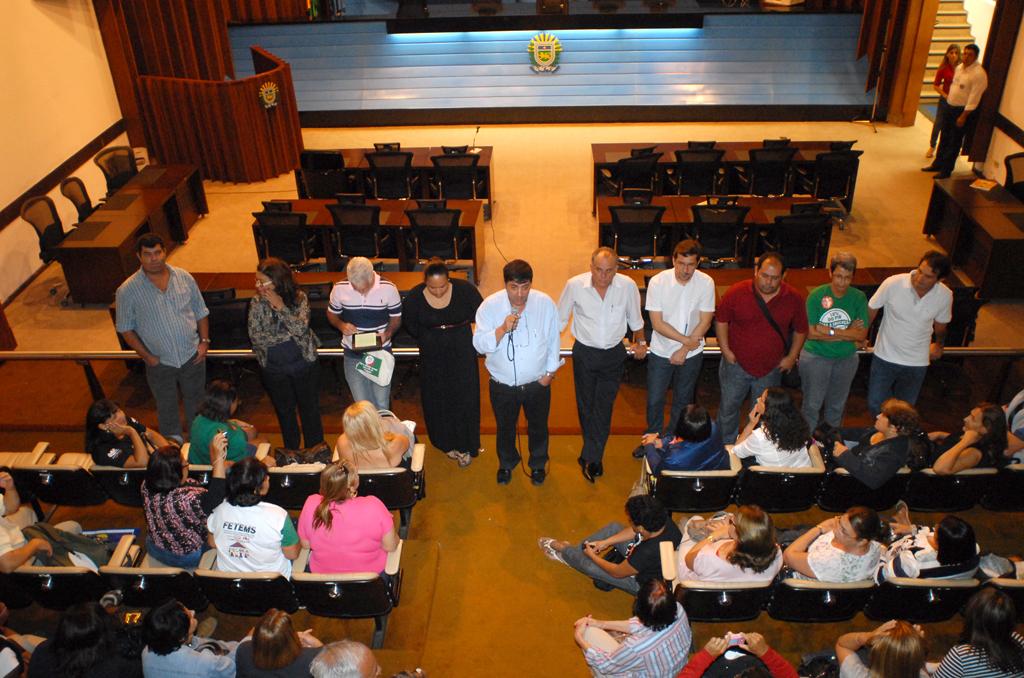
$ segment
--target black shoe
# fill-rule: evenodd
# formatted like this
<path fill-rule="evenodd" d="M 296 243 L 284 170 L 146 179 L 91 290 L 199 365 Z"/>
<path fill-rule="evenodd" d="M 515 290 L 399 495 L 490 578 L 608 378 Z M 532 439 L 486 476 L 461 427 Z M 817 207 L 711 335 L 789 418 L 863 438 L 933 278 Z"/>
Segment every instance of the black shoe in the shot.
<path fill-rule="evenodd" d="M 598 462 L 596 463 L 592 462 L 583 466 L 582 471 L 583 477 L 589 482 L 594 483 L 597 477 L 603 476 L 603 469 L 602 464 Z"/>
<path fill-rule="evenodd" d="M 924 167 L 923 168 L 922 166 L 921 171 L 926 172 L 939 172 L 940 168 L 934 165 L 929 165 Z"/>
<path fill-rule="evenodd" d="M 596 579 L 592 579 L 594 587 L 602 591 L 608 592 L 613 591 L 615 587 L 605 582 Z"/>
<path fill-rule="evenodd" d="M 940 172 L 934 176 L 935 179 L 945 179 L 950 178 L 951 174 L 952 173 L 946 172 Z"/>
<path fill-rule="evenodd" d="M 631 456 L 635 459 L 641 459 L 645 456 L 645 452 L 644 445 L 638 445 L 633 451 Z"/>
<path fill-rule="evenodd" d="M 497 483 L 501 485 L 505 485 L 509 484 L 511 480 L 512 470 L 510 469 L 503 469 L 499 468 L 497 472 Z"/>
<path fill-rule="evenodd" d="M 531 473 L 531 482 L 535 485 L 542 485 L 544 482 L 546 477 L 546 473 L 544 469 L 534 469 Z"/>

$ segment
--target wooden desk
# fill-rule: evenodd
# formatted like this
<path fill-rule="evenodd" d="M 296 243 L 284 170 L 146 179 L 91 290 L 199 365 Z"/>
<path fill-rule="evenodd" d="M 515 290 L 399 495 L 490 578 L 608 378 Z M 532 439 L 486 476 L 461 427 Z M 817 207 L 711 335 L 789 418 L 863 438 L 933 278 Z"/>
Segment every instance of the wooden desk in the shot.
<path fill-rule="evenodd" d="M 412 152 L 412 170 L 419 175 L 420 195 L 413 197 L 430 198 L 429 180 L 435 170 L 430 157 L 444 154 L 442 147 L 401 147 L 400 152 Z M 494 196 L 493 146 L 479 146 L 474 149 L 480 157 L 477 167 L 483 186 L 483 194 L 479 197 L 487 202 L 489 215 Z M 358 175 L 361 183 L 369 170 L 369 164 L 365 157 L 367 153 L 373 152 L 374 148 L 362 148 L 358 149 L 338 149 L 344 160 L 344 169 Z M 299 198 L 306 198 L 300 167 L 295 173 L 296 184 Z"/>
<path fill-rule="evenodd" d="M 631 149 L 655 146 L 655 152 L 662 154 L 658 164 L 659 175 L 669 168 L 675 165 L 675 150 L 687 150 L 686 142 L 669 143 L 633 142 L 631 143 L 608 143 L 592 144 L 593 168 L 593 202 L 595 215 L 597 207 L 597 199 L 600 194 L 601 178 L 602 170 L 611 170 L 619 160 L 629 157 Z M 735 142 L 718 142 L 715 148 L 725 151 L 723 162 L 726 167 L 744 166 L 749 163 L 749 150 L 763 147 L 763 141 L 737 141 Z M 818 154 L 831 151 L 831 141 L 791 141 L 791 145 L 797 149 L 793 159 L 795 165 L 812 166 Z M 846 205 L 847 211 L 852 210 L 852 191 L 851 198 Z M 656 180 L 656 191 L 660 191 L 661 182 Z M 739 192 L 735 187 L 730 187 L 730 191 Z M 857 180 L 854 176 L 854 187 Z"/>
<path fill-rule="evenodd" d="M 208 212 L 202 180 L 195 165 L 148 166 L 100 206 L 86 221 L 79 224 L 57 248 L 57 257 L 62 265 L 72 298 L 76 303 L 111 303 L 117 287 L 140 267 L 133 248 L 137 237 L 147 232 L 156 233 L 163 237 L 169 251 L 179 242 L 184 241 L 190 228 L 201 215 Z"/>
<path fill-rule="evenodd" d="M 448 208 L 460 210 L 460 226 L 470 237 L 474 270 L 474 280 L 479 280 L 484 259 L 486 234 L 482 223 L 483 201 L 465 200 L 448 200 Z M 327 205 L 336 204 L 336 200 L 300 199 L 292 201 L 293 212 L 303 212 L 307 214 L 307 226 L 321 230 L 321 240 L 328 262 L 328 268 L 338 270 L 339 261 L 334 252 L 330 236 L 335 224 Z M 401 200 L 376 200 L 368 199 L 365 204 L 381 206 L 380 216 L 381 226 L 400 232 L 411 228 L 406 211 L 417 207 L 415 201 Z M 412 271 L 412 265 L 402 239 L 398 239 L 399 268 L 404 271 Z"/>
<path fill-rule="evenodd" d="M 923 229 L 924 233 L 935 237 L 936 241 L 946 249 L 953 261 L 979 289 L 980 296 L 987 298 L 999 297 L 1024 298 L 1024 278 L 1019 274 L 1024 257 L 1024 204 L 1003 188 L 998 186 L 986 192 L 969 187 L 974 177 L 935 180 Z"/>

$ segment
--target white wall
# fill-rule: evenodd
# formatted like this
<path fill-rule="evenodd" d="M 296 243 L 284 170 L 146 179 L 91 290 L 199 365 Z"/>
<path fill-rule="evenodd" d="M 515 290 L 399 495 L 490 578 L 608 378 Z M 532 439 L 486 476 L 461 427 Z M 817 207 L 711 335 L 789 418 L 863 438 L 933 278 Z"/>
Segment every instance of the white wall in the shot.
<path fill-rule="evenodd" d="M 999 113 L 1012 122 L 1018 127 L 1024 129 L 1024 29 L 1018 37 L 1014 50 L 1002 98 L 1000 102 Z M 1024 151 L 1024 149 L 996 128 L 993 134 L 983 167 L 983 173 L 987 178 L 994 179 L 1002 183 L 1005 179 L 1004 159 L 1007 155 Z"/>
<path fill-rule="evenodd" d="M 0 0 L 0 25 L 9 27 L 0 43 L 0 63 L 12 65 L 4 70 L 5 99 L 0 111 L 0 206 L 10 203 L 121 117 L 91 0 Z M 40 265 L 36 235 L 28 224 L 19 219 L 0 232 L 0 299 L 7 299 Z M 83 179 L 94 202 L 106 192 L 101 172 L 90 161 L 75 173 Z M 52 195 L 66 227 L 75 222 L 75 213 L 70 203 L 55 189 Z"/>
<path fill-rule="evenodd" d="M 995 0 L 964 0 L 963 4 L 968 16 L 968 21 L 971 25 L 972 29 L 972 33 L 983 54 L 985 49 L 995 6 Z"/>

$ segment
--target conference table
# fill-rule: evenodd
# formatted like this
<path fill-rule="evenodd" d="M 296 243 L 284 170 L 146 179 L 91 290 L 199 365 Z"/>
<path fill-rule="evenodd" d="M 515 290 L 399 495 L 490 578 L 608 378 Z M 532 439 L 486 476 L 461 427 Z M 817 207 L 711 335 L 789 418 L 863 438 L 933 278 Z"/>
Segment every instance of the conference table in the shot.
<path fill-rule="evenodd" d="M 687 142 L 662 143 L 633 142 L 629 143 L 592 143 L 593 170 L 592 201 L 594 214 L 597 214 L 598 198 L 601 194 L 602 173 L 612 171 L 620 160 L 630 157 L 632 149 L 655 147 L 655 153 L 660 153 L 655 192 L 660 194 L 661 178 L 665 171 L 676 165 L 675 150 L 687 150 Z M 726 168 L 743 167 L 750 163 L 750 150 L 763 147 L 763 141 L 732 141 L 730 142 L 716 142 L 715 149 L 725 150 L 722 161 Z M 788 144 L 797 149 L 793 159 L 794 166 L 802 168 L 812 167 L 818 154 L 830 152 L 833 141 L 793 141 Z M 850 192 L 850 198 L 844 205 L 848 211 L 852 210 L 852 203 L 856 180 L 855 173 Z M 731 185 L 727 193 L 740 193 L 739 188 Z"/>
<path fill-rule="evenodd" d="M 411 168 L 419 180 L 420 195 L 413 197 L 430 198 L 429 181 L 435 170 L 431 157 L 445 154 L 441 146 L 421 147 L 403 147 L 399 151 L 413 153 Z M 480 156 L 477 167 L 482 185 L 482 193 L 479 197 L 487 202 L 487 219 L 489 217 L 494 197 L 493 147 L 489 146 L 470 147 L 469 151 Z M 337 149 L 344 159 L 344 169 L 358 175 L 361 185 L 365 184 L 363 180 L 370 170 L 369 162 L 365 159 L 366 154 L 374 152 L 374 148 L 354 148 L 350 149 Z M 299 198 L 306 198 L 305 187 L 301 177 L 302 168 L 296 170 L 295 177 Z"/>
<path fill-rule="evenodd" d="M 191 165 L 146 166 L 123 187 L 97 206 L 96 210 L 67 235 L 57 248 L 57 258 L 61 263 L 72 299 L 78 304 L 108 304 L 112 302 L 118 286 L 138 269 L 139 265 L 134 248 L 135 240 L 147 231 L 158 234 L 164 239 L 168 251 L 187 239 L 190 228 L 208 209 L 199 168 Z"/>
<path fill-rule="evenodd" d="M 1019 273 L 1024 260 L 1024 204 L 1003 187 L 996 186 L 987 191 L 976 189 L 971 186 L 974 177 L 935 179 L 923 229 L 924 233 L 935 237 L 936 241 L 947 251 L 956 266 L 977 286 L 983 298 L 1024 298 L 1024 277 Z"/>
<path fill-rule="evenodd" d="M 336 200 L 314 199 L 290 200 L 293 212 L 305 213 L 307 217 L 306 223 L 309 228 L 319 231 L 329 270 L 340 269 L 340 255 L 336 252 L 331 235 L 335 228 L 333 218 L 327 206 L 331 204 L 337 204 Z M 474 279 L 478 281 L 484 259 L 486 234 L 482 223 L 483 201 L 475 200 L 447 200 L 447 208 L 460 210 L 460 228 L 467 235 L 472 248 L 471 257 L 473 263 Z M 403 235 L 412 229 L 405 211 L 417 208 L 416 202 L 407 200 L 378 200 L 366 199 L 366 205 L 379 205 L 381 227 L 392 231 L 397 235 Z M 415 261 L 411 260 L 403 238 L 395 238 L 399 244 L 397 251 L 400 271 L 411 271 Z"/>

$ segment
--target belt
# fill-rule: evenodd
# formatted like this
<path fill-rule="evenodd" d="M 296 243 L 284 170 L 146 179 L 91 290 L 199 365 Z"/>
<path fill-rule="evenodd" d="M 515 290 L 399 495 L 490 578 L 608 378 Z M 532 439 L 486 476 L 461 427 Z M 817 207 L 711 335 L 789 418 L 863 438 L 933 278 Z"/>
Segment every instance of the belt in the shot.
<path fill-rule="evenodd" d="M 443 324 L 430 327 L 430 329 L 437 330 L 446 330 L 459 328 L 468 326 L 472 323 L 469 319 L 458 323 L 447 324 Z"/>

